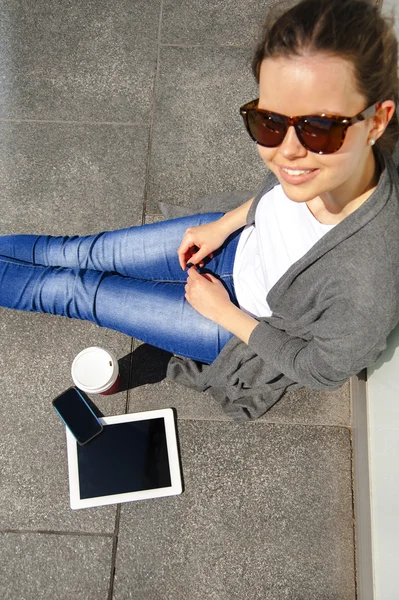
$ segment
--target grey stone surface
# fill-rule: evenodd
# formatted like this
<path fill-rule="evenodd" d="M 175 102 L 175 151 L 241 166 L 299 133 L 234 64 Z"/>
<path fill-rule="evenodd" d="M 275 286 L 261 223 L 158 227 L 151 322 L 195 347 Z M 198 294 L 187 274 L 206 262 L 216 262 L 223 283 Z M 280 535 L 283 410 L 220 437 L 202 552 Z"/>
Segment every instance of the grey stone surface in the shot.
<path fill-rule="evenodd" d="M 158 202 L 163 201 L 190 206 L 200 196 L 231 190 L 257 189 L 265 174 L 265 167 L 257 152 L 256 146 L 250 139 L 244 127 L 239 111 L 240 105 L 256 97 L 257 87 L 250 71 L 250 52 L 240 48 L 188 48 L 162 47 L 160 57 L 160 70 L 156 90 L 156 100 L 149 179 L 148 212 L 159 213 Z"/>
<path fill-rule="evenodd" d="M 162 30 L 161 41 L 166 44 L 194 44 L 198 45 L 209 44 L 229 46 L 252 46 L 259 36 L 261 26 L 265 19 L 268 8 L 277 2 L 277 0 L 248 0 L 244 3 L 240 3 L 235 0 L 226 0 L 222 2 L 216 2 L 209 0 L 202 2 L 190 2 L 190 0 L 165 0 L 163 10 Z"/>
<path fill-rule="evenodd" d="M 352 541 L 350 442 L 349 432 L 343 428 L 275 425 L 254 423 L 240 424 L 188 421 L 181 421 L 178 425 L 185 490 L 181 496 L 123 505 L 116 566 L 114 600 L 139 597 L 143 600 L 243 600 L 278 600 L 282 599 L 309 600 L 351 600 L 355 599 Z"/>
<path fill-rule="evenodd" d="M 2 59 L 0 65 L 0 79 L 2 83 L 2 91 L 0 95 L 0 117 L 11 119 L 34 119 L 76 121 L 89 121 L 148 122 L 156 63 L 160 7 L 160 0 L 117 0 L 111 3 L 106 0 L 90 0 L 86 2 L 73 2 L 37 0 L 28 4 L 2 2 L 0 9 L 0 30 L 2 45 Z"/>
<path fill-rule="evenodd" d="M 264 418 L 277 423 L 298 423 L 318 425 L 326 424 L 341 426 L 352 426 L 350 407 L 350 385 L 348 381 L 340 389 L 331 392 L 311 390 L 304 388 L 297 390 L 288 392 L 272 409 Z"/>
<path fill-rule="evenodd" d="M 0 224 L 0 234 L 17 233 L 41 233 L 57 235 L 86 234 L 140 223 L 144 189 L 148 135 L 147 127 L 132 127 L 58 124 L 50 123 L 0 123 L 0 201 L 2 208 Z"/>
<path fill-rule="evenodd" d="M 65 535 L 61 536 L 38 534 L 0 533 L 0 566 L 1 594 L 2 600 L 72 600 L 105 600 L 107 597 L 111 564 L 112 537 L 80 537 L 73 535 Z"/>
<path fill-rule="evenodd" d="M 77 511 L 70 511 L 65 429 L 52 407 L 51 400 L 73 384 L 70 373 L 71 363 L 76 354 L 86 347 L 96 345 L 110 349 L 119 358 L 129 354 L 131 342 L 130 338 L 119 333 L 97 327 L 93 324 L 50 315 L 32 314 L 0 309 L 0 332 L 1 342 L 0 365 L 0 422 L 4 424 L 0 438 L 1 473 L 0 484 L 0 529 L 48 530 L 101 533 L 112 533 L 115 525 L 115 506 L 103 507 Z M 112 396 L 90 396 L 104 416 L 125 413 L 126 391 Z"/>

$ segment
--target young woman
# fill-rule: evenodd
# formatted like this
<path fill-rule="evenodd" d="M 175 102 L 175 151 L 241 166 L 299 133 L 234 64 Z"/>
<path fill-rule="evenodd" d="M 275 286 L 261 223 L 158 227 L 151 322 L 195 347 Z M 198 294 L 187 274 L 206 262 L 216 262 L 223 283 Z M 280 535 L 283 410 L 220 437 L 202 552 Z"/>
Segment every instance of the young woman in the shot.
<path fill-rule="evenodd" d="M 372 364 L 385 346 L 387 336 L 399 321 L 399 202 L 398 179 L 391 154 L 399 135 L 395 104 L 398 92 L 396 40 L 390 23 L 367 0 L 305 0 L 277 18 L 269 18 L 252 64 L 259 86 L 259 98 L 240 108 L 246 126 L 270 172 L 256 197 L 226 214 L 209 213 L 84 237 L 13 235 L 0 237 L 0 306 L 14 309 L 40 311 L 93 321 L 101 326 L 112 328 L 181 356 L 171 360 L 168 371 L 169 377 L 200 390 L 209 390 L 235 418 L 255 418 L 266 412 L 290 386 L 336 390 L 352 375 Z"/>

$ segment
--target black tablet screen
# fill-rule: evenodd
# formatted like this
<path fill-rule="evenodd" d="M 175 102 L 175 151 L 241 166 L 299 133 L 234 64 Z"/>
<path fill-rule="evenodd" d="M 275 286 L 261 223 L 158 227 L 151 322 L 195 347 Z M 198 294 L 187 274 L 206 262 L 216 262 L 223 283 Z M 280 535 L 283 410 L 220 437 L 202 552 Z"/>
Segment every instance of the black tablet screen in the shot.
<path fill-rule="evenodd" d="M 83 499 L 171 486 L 164 418 L 153 419 L 105 425 L 102 433 L 84 446 L 77 445 L 80 494 L 80 498 Z"/>

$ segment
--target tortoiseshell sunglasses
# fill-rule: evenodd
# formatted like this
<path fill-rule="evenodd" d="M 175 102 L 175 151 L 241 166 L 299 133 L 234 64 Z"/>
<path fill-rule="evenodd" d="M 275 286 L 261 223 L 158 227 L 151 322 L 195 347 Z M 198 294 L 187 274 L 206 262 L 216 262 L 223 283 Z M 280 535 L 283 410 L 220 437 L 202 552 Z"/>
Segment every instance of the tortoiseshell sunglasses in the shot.
<path fill-rule="evenodd" d="M 327 114 L 290 117 L 281 114 L 257 108 L 259 98 L 246 104 L 240 108 L 240 113 L 243 118 L 247 131 L 253 140 L 262 146 L 272 148 L 279 146 L 284 140 L 289 126 L 294 126 L 299 141 L 307 150 L 319 154 L 330 154 L 339 150 L 344 142 L 348 128 L 358 122 L 363 121 L 375 115 L 378 103 L 374 104 L 353 117 L 336 116 Z"/>

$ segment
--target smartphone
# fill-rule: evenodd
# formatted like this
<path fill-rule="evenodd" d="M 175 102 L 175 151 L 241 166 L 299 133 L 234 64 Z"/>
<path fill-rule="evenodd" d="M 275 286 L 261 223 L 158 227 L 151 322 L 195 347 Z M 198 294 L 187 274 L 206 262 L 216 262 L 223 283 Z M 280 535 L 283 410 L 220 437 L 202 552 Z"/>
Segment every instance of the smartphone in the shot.
<path fill-rule="evenodd" d="M 80 445 L 84 445 L 102 432 L 103 426 L 89 405 L 87 396 L 82 391 L 75 387 L 71 387 L 52 401 L 54 408 L 64 423 Z"/>

